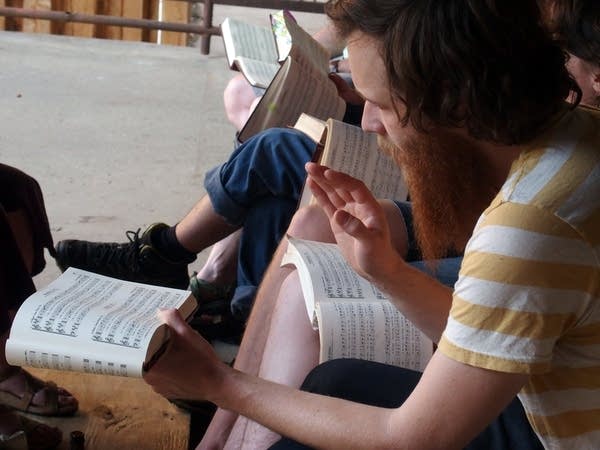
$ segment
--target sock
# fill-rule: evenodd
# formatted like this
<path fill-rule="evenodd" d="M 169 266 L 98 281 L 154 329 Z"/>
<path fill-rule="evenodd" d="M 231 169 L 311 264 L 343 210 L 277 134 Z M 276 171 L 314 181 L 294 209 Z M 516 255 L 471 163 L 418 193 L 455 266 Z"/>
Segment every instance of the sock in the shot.
<path fill-rule="evenodd" d="M 175 231 L 175 226 L 167 228 L 158 229 L 152 237 L 152 243 L 160 253 L 161 253 L 168 259 L 172 261 L 191 263 L 196 259 L 197 255 L 189 251 L 184 247 L 180 243 L 177 239 Z"/>

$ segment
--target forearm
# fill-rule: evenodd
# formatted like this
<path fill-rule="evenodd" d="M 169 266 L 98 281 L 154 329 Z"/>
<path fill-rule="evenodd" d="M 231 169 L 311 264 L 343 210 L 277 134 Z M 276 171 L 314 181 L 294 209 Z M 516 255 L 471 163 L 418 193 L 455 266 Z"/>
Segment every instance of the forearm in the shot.
<path fill-rule="evenodd" d="M 212 400 L 225 408 L 232 409 L 278 433 L 303 443 L 313 448 L 338 448 L 342 449 L 361 448 L 412 448 L 407 442 L 405 446 L 391 439 L 388 424 L 392 410 L 368 406 L 334 398 L 307 393 L 249 376 L 240 372 L 231 371 L 224 378 L 225 382 Z M 355 426 L 360 422 L 360 427 Z"/>
<path fill-rule="evenodd" d="M 372 282 L 383 292 L 387 295 L 391 302 L 412 322 L 431 339 L 435 342 L 439 341 L 446 324 L 452 300 L 452 290 L 425 273 L 409 265 L 398 256 L 391 261 L 385 273 L 381 273 L 371 278 Z"/>

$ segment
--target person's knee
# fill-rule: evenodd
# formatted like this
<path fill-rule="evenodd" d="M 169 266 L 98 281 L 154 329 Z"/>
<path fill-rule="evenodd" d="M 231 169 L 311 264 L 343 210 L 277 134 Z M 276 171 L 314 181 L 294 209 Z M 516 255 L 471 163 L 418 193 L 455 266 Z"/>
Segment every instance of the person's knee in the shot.
<path fill-rule="evenodd" d="M 328 218 L 324 211 L 318 206 L 312 205 L 299 209 L 294 215 L 288 229 L 288 234 L 295 237 L 303 239 L 307 239 L 325 242 L 334 242 L 334 238 Z"/>
<path fill-rule="evenodd" d="M 252 105 L 256 98 L 256 96 L 251 86 L 242 75 L 238 75 L 230 80 L 223 92 L 223 96 L 225 111 L 229 121 L 238 129 L 242 128 L 250 113 Z"/>

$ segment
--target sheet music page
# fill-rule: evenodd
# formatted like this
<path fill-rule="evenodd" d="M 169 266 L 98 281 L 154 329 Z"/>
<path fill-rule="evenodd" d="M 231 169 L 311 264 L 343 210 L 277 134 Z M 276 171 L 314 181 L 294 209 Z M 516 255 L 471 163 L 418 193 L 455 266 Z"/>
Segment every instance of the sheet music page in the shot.
<path fill-rule="evenodd" d="M 251 59 L 274 63 L 278 62 L 278 54 L 273 34 L 270 28 L 251 24 L 230 18 L 226 18 L 221 25 L 222 36 L 227 56 L 230 66 L 233 64 L 237 57 L 241 56 L 246 58 Z"/>
<path fill-rule="evenodd" d="M 273 103 L 279 119 L 283 126 L 292 126 L 297 120 L 301 113 L 306 113 L 323 120 L 333 117 L 341 118 L 345 110 L 345 103 L 338 95 L 334 84 L 328 78 L 323 77 L 310 66 L 304 66 L 291 58 L 290 69 L 277 98 Z"/>
<path fill-rule="evenodd" d="M 117 280 L 77 269 L 69 268 L 62 276 L 27 299 L 19 309 L 12 326 L 10 336 L 6 346 L 7 356 L 11 364 L 90 372 L 139 376 L 151 338 L 161 324 L 156 315 L 158 308 L 176 308 L 181 306 L 189 296 L 189 292 L 185 291 Z"/>
<path fill-rule="evenodd" d="M 337 358 L 355 358 L 391 364 L 415 370 L 423 371 L 433 352 L 433 343 L 424 335 L 388 301 L 370 302 L 357 302 L 335 301 L 317 304 L 317 311 L 321 345 L 320 362 Z"/>
<path fill-rule="evenodd" d="M 345 260 L 336 244 L 325 243 L 299 239 L 288 236 L 288 248 L 281 264 L 294 264 L 298 270 L 309 317 L 314 323 L 315 317 L 315 304 L 334 301 L 341 299 L 351 301 L 373 300 L 378 301 L 386 298 L 376 287 L 356 273 Z"/>
<path fill-rule="evenodd" d="M 279 63 L 272 63 L 241 57 L 237 57 L 236 63 L 243 74 L 251 85 L 267 89 L 280 67 Z"/>
<path fill-rule="evenodd" d="M 376 198 L 384 198 L 398 200 L 404 200 L 407 196 L 407 187 L 403 180 L 402 172 L 392 158 L 379 149 L 376 134 L 364 132 L 361 128 L 331 119 L 328 123 L 328 129 L 326 149 L 321 163 L 331 168 L 348 174 L 363 181 Z"/>
<path fill-rule="evenodd" d="M 288 57 L 283 64 L 265 93 L 259 102 L 240 133 L 239 140 L 243 142 L 258 132 L 268 128 L 293 126 L 303 112 L 324 120 L 331 117 L 342 118 L 346 107 L 345 103 L 338 95 L 334 84 L 328 78 L 321 75 L 313 68 L 303 65 Z"/>
<path fill-rule="evenodd" d="M 307 32 L 303 28 L 298 25 L 296 21 L 286 15 L 285 21 L 286 26 L 291 38 L 291 47 L 288 54 L 294 59 L 298 60 L 300 55 L 309 60 L 312 65 L 325 75 L 329 72 L 329 62 L 330 56 L 328 51 Z"/>

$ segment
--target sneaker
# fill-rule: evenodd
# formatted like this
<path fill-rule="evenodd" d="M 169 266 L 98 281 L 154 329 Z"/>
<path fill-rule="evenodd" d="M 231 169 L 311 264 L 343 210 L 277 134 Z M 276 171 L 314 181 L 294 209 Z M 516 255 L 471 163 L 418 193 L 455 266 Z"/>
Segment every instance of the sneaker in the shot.
<path fill-rule="evenodd" d="M 116 278 L 125 280 L 158 285 L 182 289 L 187 289 L 189 282 L 187 267 L 189 261 L 172 261 L 163 256 L 152 244 L 152 236 L 157 230 L 167 228 L 165 223 L 155 223 L 150 226 L 139 236 L 140 230 L 125 232 L 129 242 L 123 243 L 111 243 L 93 242 L 78 240 L 64 240 L 57 243 L 56 250 L 56 263 L 63 272 L 69 267 L 73 267 Z"/>

